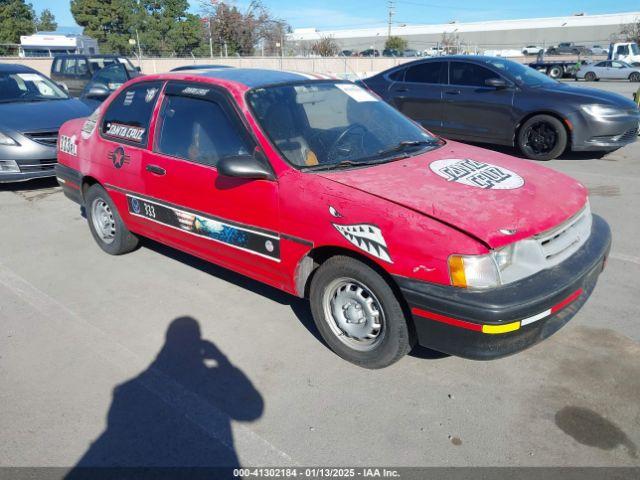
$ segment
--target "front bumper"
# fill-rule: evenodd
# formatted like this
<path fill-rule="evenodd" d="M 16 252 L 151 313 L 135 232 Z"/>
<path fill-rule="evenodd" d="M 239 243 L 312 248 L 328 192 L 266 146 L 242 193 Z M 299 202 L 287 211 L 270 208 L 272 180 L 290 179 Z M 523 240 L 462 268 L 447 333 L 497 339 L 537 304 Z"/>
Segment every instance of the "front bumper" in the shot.
<path fill-rule="evenodd" d="M 83 206 L 84 202 L 82 195 L 82 174 L 77 170 L 61 164 L 57 164 L 55 167 L 55 176 L 65 195 L 70 199 Z"/>
<path fill-rule="evenodd" d="M 54 169 L 57 161 L 54 157 L 53 159 L 37 160 L 15 160 L 21 172 L 0 172 L 0 183 L 5 183 L 20 182 L 40 178 L 52 177 L 55 176 Z"/>
<path fill-rule="evenodd" d="M 402 277 L 395 277 L 401 291 L 411 310 L 419 344 L 435 350 L 471 359 L 486 360 L 503 357 L 525 349 L 552 335 L 569 321 L 588 299 L 604 266 L 611 244 L 611 234 L 609 226 L 601 217 L 594 215 L 591 235 L 587 241 L 576 253 L 560 264 L 519 281 L 487 291 L 471 291 L 454 287 L 422 282 Z"/>
<path fill-rule="evenodd" d="M 576 114 L 568 118 L 573 125 L 571 143 L 571 149 L 574 151 L 584 151 L 613 150 L 624 146 L 637 141 L 640 121 L 640 115 L 636 114 L 628 114 L 615 119 L 607 119 L 607 120 L 592 118 L 582 114 Z"/>

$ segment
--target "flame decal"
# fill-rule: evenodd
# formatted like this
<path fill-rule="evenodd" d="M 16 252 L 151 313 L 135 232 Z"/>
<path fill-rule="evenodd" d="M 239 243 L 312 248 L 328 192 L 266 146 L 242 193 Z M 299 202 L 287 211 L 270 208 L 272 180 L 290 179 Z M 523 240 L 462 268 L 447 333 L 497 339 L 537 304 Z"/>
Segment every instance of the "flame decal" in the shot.
<path fill-rule="evenodd" d="M 374 225 L 368 224 L 363 224 L 343 225 L 333 224 L 337 231 L 341 234 L 351 243 L 360 249 L 386 262 L 393 263 L 389 253 L 387 245 L 380 228 Z"/>

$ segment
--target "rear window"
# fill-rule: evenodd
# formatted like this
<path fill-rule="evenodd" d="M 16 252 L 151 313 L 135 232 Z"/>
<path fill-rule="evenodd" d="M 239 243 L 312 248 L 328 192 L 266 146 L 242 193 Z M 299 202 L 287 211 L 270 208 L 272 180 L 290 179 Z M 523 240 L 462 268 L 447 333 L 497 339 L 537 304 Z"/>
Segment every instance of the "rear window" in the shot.
<path fill-rule="evenodd" d="M 108 137 L 121 142 L 142 145 L 146 145 L 147 136 L 150 120 L 158 94 L 162 86 L 162 82 L 146 82 L 136 84 L 121 92 L 111 103 L 104 115 L 101 129 L 103 134 Z"/>

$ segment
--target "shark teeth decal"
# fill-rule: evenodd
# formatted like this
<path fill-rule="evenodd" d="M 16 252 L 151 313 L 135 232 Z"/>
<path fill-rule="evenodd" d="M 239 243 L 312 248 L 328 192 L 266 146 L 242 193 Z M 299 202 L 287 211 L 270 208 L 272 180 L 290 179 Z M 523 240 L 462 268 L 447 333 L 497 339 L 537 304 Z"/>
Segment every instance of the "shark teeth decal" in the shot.
<path fill-rule="evenodd" d="M 363 224 L 343 225 L 333 224 L 337 231 L 341 234 L 351 243 L 360 249 L 386 262 L 393 263 L 389 253 L 387 245 L 382 233 L 381 229 L 374 225 L 368 224 Z"/>

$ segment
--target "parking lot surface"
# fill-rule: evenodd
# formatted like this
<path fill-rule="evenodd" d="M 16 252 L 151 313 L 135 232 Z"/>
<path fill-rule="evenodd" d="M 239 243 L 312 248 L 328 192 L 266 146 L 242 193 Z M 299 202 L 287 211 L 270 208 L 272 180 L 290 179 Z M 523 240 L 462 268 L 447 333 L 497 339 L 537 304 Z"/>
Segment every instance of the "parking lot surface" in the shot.
<path fill-rule="evenodd" d="M 134 253 L 119 257 L 105 255 L 94 242 L 79 207 L 65 198 L 54 181 L 0 186 L 0 466 L 149 465 L 239 465 L 542 466 L 640 466 L 640 308 L 638 301 L 640 210 L 640 143 L 606 155 L 571 154 L 546 165 L 580 179 L 590 190 L 592 210 L 610 222 L 614 238 L 611 256 L 594 294 L 578 315 L 556 335 L 525 352 L 497 361 L 475 362 L 418 349 L 392 367 L 377 371 L 363 370 L 340 359 L 319 341 L 306 302 L 148 240 Z M 579 84 L 631 94 L 637 85 L 626 83 Z"/>

